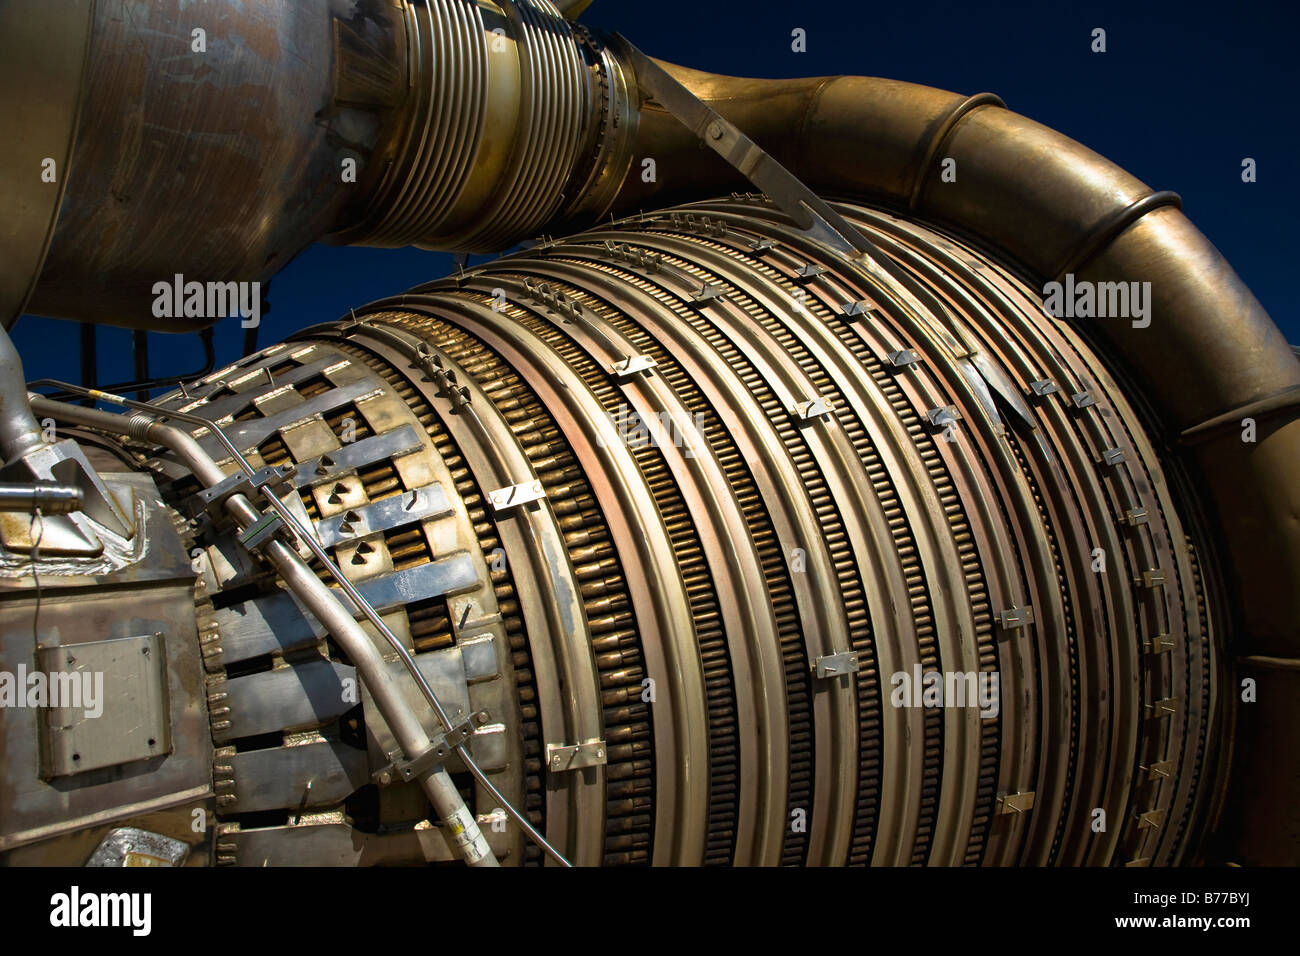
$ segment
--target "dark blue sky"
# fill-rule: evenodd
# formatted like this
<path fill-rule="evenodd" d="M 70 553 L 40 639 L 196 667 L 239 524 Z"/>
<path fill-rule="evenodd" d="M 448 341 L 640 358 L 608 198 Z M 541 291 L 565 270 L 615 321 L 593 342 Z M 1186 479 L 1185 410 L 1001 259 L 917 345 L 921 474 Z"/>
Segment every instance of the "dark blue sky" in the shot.
<path fill-rule="evenodd" d="M 1293 343 L 1300 343 L 1300 319 L 1295 281 L 1296 229 L 1300 219 L 1296 27 L 1300 20 L 1293 2 L 1147 2 L 1076 3 L 1027 0 L 874 3 L 858 0 L 747 3 L 698 0 L 596 0 L 581 20 L 623 34 L 649 54 L 696 68 L 739 75 L 785 77 L 847 73 L 885 76 L 965 93 L 993 91 L 1013 109 L 1082 142 L 1158 189 L 1173 189 L 1184 197 L 1184 210 L 1236 268 Z M 315 246 L 304 252 L 275 279 L 260 341 L 269 345 L 301 326 L 338 317 L 349 308 L 450 272 L 450 256 L 411 249 L 389 250 Z M 30 377 L 78 378 L 77 328 L 71 323 L 24 317 L 13 334 Z M 153 375 L 177 374 L 199 365 L 200 347 L 188 337 L 152 335 Z M 100 330 L 101 382 L 130 378 L 130 332 Z M 225 364 L 238 356 L 242 334 L 234 320 L 217 330 L 218 362 Z M 1245 185 L 1240 176 L 1244 156 L 1258 161 L 1258 182 Z M 1090 53 L 1091 31 L 1106 28 L 1108 53 Z M 791 52 L 791 30 L 807 30 L 808 52 Z"/>

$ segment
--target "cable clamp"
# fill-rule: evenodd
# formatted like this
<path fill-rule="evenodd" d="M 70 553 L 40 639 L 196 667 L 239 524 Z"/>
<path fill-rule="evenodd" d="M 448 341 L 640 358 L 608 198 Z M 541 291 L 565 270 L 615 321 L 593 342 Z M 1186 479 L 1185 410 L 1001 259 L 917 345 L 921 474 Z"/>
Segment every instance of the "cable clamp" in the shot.
<path fill-rule="evenodd" d="M 241 471 L 226 477 L 221 481 L 196 493 L 195 499 L 207 513 L 215 519 L 224 516 L 224 504 L 232 495 L 243 494 L 252 501 L 259 492 L 282 496 L 293 490 L 292 478 L 296 473 L 296 465 L 289 463 L 261 469 L 250 476 Z"/>
<path fill-rule="evenodd" d="M 456 749 L 467 743 L 473 734 L 475 727 L 485 726 L 491 720 L 488 711 L 479 711 L 437 736 L 428 748 L 408 760 L 396 760 L 372 774 L 372 780 L 377 784 L 383 786 L 395 783 L 409 782 L 422 776 L 431 769 L 446 762 Z"/>

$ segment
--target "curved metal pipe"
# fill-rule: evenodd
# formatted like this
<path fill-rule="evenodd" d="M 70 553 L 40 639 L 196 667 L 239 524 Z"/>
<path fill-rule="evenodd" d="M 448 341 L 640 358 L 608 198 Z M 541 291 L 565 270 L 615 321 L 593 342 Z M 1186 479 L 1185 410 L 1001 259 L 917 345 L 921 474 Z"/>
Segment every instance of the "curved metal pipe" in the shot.
<path fill-rule="evenodd" d="M 286 542 L 276 539 L 268 542 L 263 553 L 289 588 L 345 650 L 372 695 L 383 718 L 407 757 L 413 760 L 434 746 L 372 639 L 328 587 Z M 190 434 L 140 415 L 126 417 L 36 397 L 32 403 L 45 414 L 112 433 L 154 442 L 176 453 L 200 482 L 211 487 L 225 479 L 225 473 Z M 447 839 L 469 866 L 494 868 L 499 864 L 445 767 L 439 764 L 421 771 L 417 779 L 447 829 Z M 265 516 L 241 493 L 227 497 L 225 507 L 242 528 L 249 528 Z M 439 716 L 445 724 L 449 723 L 439 707 Z"/>
<path fill-rule="evenodd" d="M 0 326 L 0 465 L 7 464 L 43 443 L 40 429 L 28 404 L 21 359 L 7 331 Z"/>

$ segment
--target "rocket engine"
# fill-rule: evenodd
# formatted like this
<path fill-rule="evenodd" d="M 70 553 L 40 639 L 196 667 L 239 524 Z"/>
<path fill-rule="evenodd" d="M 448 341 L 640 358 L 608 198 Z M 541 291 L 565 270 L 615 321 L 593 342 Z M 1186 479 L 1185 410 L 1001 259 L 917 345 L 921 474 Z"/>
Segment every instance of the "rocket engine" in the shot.
<path fill-rule="evenodd" d="M 17 864 L 336 865 L 1164 865 L 1300 862 L 1295 823 L 1300 634 L 1300 362 L 1253 296 L 1167 192 L 1157 192 L 1078 144 L 1006 109 L 1000 101 L 863 76 L 761 81 L 705 74 L 649 59 L 629 41 L 572 22 L 584 4 L 523 0 L 270 0 L 259 2 L 0 4 L 3 89 L 45 91 L 6 119 L 25 131 L 0 180 L 12 209 L 0 319 L 35 313 L 146 330 L 201 331 L 313 241 L 507 254 L 339 316 L 304 316 L 301 333 L 145 399 L 25 377 L 6 332 L 0 342 L 0 672 L 0 859 Z"/>

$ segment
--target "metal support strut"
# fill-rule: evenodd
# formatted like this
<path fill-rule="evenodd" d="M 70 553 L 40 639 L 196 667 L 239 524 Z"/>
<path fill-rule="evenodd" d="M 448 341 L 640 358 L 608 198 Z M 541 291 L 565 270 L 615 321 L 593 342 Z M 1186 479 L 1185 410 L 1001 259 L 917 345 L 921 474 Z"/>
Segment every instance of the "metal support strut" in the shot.
<path fill-rule="evenodd" d="M 635 72 L 638 86 L 742 174 L 786 212 L 803 229 L 817 239 L 853 258 L 864 255 L 880 260 L 879 251 L 862 233 L 736 126 L 695 96 L 692 92 L 620 34 L 615 34 L 614 41 Z"/>

